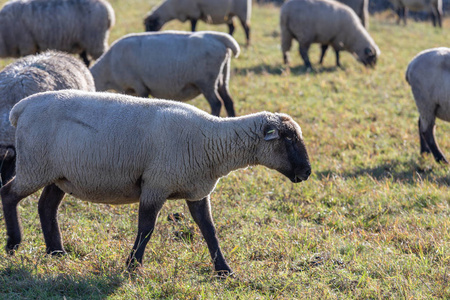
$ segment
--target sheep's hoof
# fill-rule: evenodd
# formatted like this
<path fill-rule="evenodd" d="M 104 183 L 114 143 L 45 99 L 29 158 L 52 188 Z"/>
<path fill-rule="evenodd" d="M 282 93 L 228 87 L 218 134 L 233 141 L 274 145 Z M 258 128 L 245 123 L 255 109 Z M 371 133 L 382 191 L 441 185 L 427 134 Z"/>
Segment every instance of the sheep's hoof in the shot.
<path fill-rule="evenodd" d="M 64 250 L 54 250 L 52 251 L 48 251 L 47 254 L 52 256 L 53 257 L 61 257 L 67 254 L 66 253 Z"/>
<path fill-rule="evenodd" d="M 235 277 L 235 273 L 230 269 L 231 270 L 223 270 L 215 271 L 215 277 L 219 279 L 225 279 L 229 277 Z"/>
<path fill-rule="evenodd" d="M 136 259 L 129 259 L 126 264 L 127 268 L 127 270 L 129 273 L 133 273 L 137 271 L 142 265 L 143 264 L 139 263 Z"/>
<path fill-rule="evenodd" d="M 14 244 L 16 245 L 7 245 L 5 248 L 6 251 L 8 255 L 13 256 L 18 248 L 19 248 L 19 244 Z"/>

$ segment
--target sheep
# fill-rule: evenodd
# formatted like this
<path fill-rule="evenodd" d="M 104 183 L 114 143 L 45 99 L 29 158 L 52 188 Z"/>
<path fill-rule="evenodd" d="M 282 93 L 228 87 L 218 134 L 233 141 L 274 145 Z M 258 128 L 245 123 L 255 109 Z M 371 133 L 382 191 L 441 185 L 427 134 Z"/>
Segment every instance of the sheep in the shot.
<path fill-rule="evenodd" d="M 148 100 L 127 95 L 101 92 L 95 93 L 71 90 L 35 94 L 21 101 L 12 108 L 10 122 L 16 127 L 17 175 L 0 190 L 8 236 L 6 249 L 12 255 L 21 242 L 21 233 L 17 211 L 17 206 L 20 200 L 44 187 L 38 206 L 47 252 L 51 254 L 64 254 L 57 217 L 57 209 L 65 193 L 86 201 L 111 204 L 121 204 L 140 203 L 137 237 L 127 262 L 128 269 L 132 270 L 141 265 L 145 247 L 153 231 L 158 214 L 166 199 L 185 199 L 194 220 L 198 225 L 206 241 L 216 270 L 224 275 L 232 273 L 220 249 L 210 210 L 210 195 L 220 178 L 232 171 L 252 165 L 262 165 L 278 171 L 295 183 L 307 180 L 311 172 L 311 167 L 300 127 L 290 116 L 280 113 L 262 112 L 235 118 L 222 118 L 210 115 L 188 104 L 164 100 Z"/>
<path fill-rule="evenodd" d="M 312 69 L 308 54 L 308 49 L 312 43 L 319 43 L 322 45 L 330 45 L 334 48 L 336 55 L 336 65 L 340 68 L 339 55 L 339 51 L 346 50 L 353 54 L 362 63 L 366 66 L 374 67 L 376 63 L 380 50 L 361 23 L 354 11 L 347 6 L 338 2 L 329 0 L 292 0 L 285 3 L 281 8 L 280 24 L 281 28 L 281 44 L 284 62 L 285 64 L 289 64 L 288 51 L 290 50 L 293 37 L 299 42 L 299 51 L 307 69 Z"/>
<path fill-rule="evenodd" d="M 11 125 L 9 121 L 9 113 L 13 106 L 22 99 L 30 95 L 40 92 L 53 90 L 70 89 L 77 89 L 89 91 L 95 91 L 94 81 L 89 71 L 81 61 L 65 53 L 53 51 L 48 51 L 41 54 L 24 57 L 5 67 L 0 73 L 0 144 L 1 174 L 2 184 L 8 181 L 14 176 L 15 156 L 15 129 Z"/>
<path fill-rule="evenodd" d="M 191 23 L 191 30 L 195 31 L 197 22 L 199 19 L 212 24 L 227 24 L 229 29 L 229 34 L 233 35 L 234 30 L 233 17 L 237 15 L 245 31 L 247 46 L 250 42 L 250 29 L 251 7 L 251 0 L 166 0 L 150 11 L 144 19 L 144 23 L 146 31 L 159 31 L 165 23 L 174 19 L 184 22 L 189 19 Z"/>
<path fill-rule="evenodd" d="M 176 31 L 161 32 L 129 34 L 113 43 L 110 48 L 90 69 L 93 75 L 97 91 L 105 91 L 111 89 L 124 93 L 145 97 L 151 95 L 155 97 L 181 101 L 187 101 L 203 94 L 211 106 L 212 114 L 218 116 L 223 103 L 229 117 L 235 116 L 234 105 L 228 87 L 230 72 L 230 62 L 232 53 L 237 57 L 240 51 L 238 43 L 228 34 L 210 31 L 192 33 Z"/>
<path fill-rule="evenodd" d="M 445 121 L 450 121 L 450 48 L 441 47 L 426 50 L 421 52 L 411 60 L 407 68 L 405 77 L 411 88 L 420 117 L 418 122 L 421 154 L 428 153 L 432 153 L 437 162 L 448 164 L 448 161 L 440 149 L 435 139 L 435 121 L 436 117 Z"/>
<path fill-rule="evenodd" d="M 41 52 L 50 49 L 57 50 L 80 55 L 88 67 L 90 62 L 89 56 L 96 60 L 107 49 L 109 32 L 114 23 L 114 12 L 110 4 L 104 0 L 18 0 L 7 2 L 0 12 L 0 57 L 20 57 Z"/>
<path fill-rule="evenodd" d="M 402 19 L 405 26 L 406 24 L 407 10 L 418 11 L 425 11 L 431 15 L 432 23 L 435 28 L 436 26 L 436 20 L 438 26 L 442 28 L 443 5 L 441 0 L 390 0 L 398 16 L 397 23 L 398 25 Z"/>

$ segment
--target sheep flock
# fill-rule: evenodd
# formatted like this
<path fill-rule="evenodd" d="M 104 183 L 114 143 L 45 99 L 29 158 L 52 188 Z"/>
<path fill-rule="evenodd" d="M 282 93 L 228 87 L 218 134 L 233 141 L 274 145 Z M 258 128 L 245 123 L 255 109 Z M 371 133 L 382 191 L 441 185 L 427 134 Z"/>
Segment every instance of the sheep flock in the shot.
<path fill-rule="evenodd" d="M 252 5 L 267 5 L 245 0 L 164 0 L 142 12 L 141 32 L 129 32 L 109 44 L 109 37 L 117 22 L 112 1 L 100 0 L 13 0 L 6 3 L 0 11 L 0 57 L 17 59 L 0 71 L 0 114 L 1 196 L 4 221 L 6 225 L 6 252 L 14 256 L 23 242 L 18 205 L 21 200 L 43 189 L 37 205 L 47 254 L 56 255 L 66 254 L 58 218 L 58 209 L 66 193 L 86 202 L 110 204 L 139 204 L 137 234 L 126 263 L 127 270 L 133 271 L 143 264 L 144 251 L 155 229 L 159 213 L 167 200 L 185 200 L 189 211 L 205 239 L 215 271 L 221 278 L 234 274 L 219 244 L 218 232 L 213 222 L 211 208 L 212 194 L 219 180 L 233 171 L 259 165 L 276 171 L 294 183 L 306 181 L 314 172 L 314 154 L 308 151 L 308 135 L 304 136 L 301 126 L 311 121 L 305 116 L 291 116 L 288 107 L 276 112 L 262 111 L 240 116 L 239 108 L 245 100 L 246 83 L 232 89 L 234 76 L 233 63 L 249 56 L 262 56 L 250 41 Z M 279 18 L 278 27 L 271 29 L 278 46 L 267 49 L 280 52 L 278 64 L 281 76 L 290 76 L 292 68 L 300 69 L 299 85 L 306 84 L 307 76 L 319 76 L 323 70 L 311 61 L 309 51 L 313 44 L 319 44 L 321 51 L 319 64 L 323 65 L 326 48 L 333 47 L 337 66 L 324 72 L 346 72 L 347 80 L 352 80 L 352 74 L 346 70 L 346 63 L 340 61 L 341 50 L 355 58 L 364 74 L 374 74 L 384 53 L 371 34 L 367 0 L 288 0 L 275 9 Z M 438 163 L 444 165 L 449 163 L 435 139 L 435 118 L 450 122 L 450 47 L 431 45 L 429 49 L 421 49 L 404 70 L 406 80 L 419 113 L 418 129 L 421 155 L 431 154 Z M 442 28 L 442 2 L 436 1 L 422 9 L 432 15 L 433 24 Z M 226 24 L 229 33 L 213 31 L 195 31 L 198 19 L 210 24 Z M 171 20 L 190 21 L 191 31 L 164 30 Z M 185 103 L 203 94 L 210 107 L 209 113 Z M 244 30 L 245 44 L 241 47 L 234 37 L 234 19 L 238 19 Z M 290 51 L 294 40 L 298 45 L 298 52 L 303 61 L 301 66 L 293 67 Z M 393 7 L 404 17 L 407 4 L 396 0 Z M 223 110 L 228 117 L 220 116 Z"/>

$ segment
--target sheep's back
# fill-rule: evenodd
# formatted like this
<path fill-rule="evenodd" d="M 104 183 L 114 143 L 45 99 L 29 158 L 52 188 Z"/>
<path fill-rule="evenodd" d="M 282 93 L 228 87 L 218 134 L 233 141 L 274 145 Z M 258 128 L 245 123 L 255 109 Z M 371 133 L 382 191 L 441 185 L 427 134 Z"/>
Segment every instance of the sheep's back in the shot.
<path fill-rule="evenodd" d="M 282 18 L 287 18 L 287 27 L 300 42 L 311 42 L 327 44 L 343 31 L 348 31 L 348 27 L 353 26 L 353 24 L 359 24 L 360 22 L 356 15 L 348 6 L 334 1 L 322 0 L 296 0 L 290 1 L 283 5 L 282 12 Z"/>
<path fill-rule="evenodd" d="M 49 49 L 55 49 L 72 53 L 79 53 L 87 47 L 91 47 L 96 44 L 102 44 L 104 32 L 114 24 L 114 15 L 111 7 L 106 1 L 98 0 L 72 0 L 66 1 L 48 0 L 29 0 L 27 1 L 14 1 L 7 4 L 0 13 L 0 16 L 9 20 L 10 25 L 9 29 L 14 31 L 17 36 L 19 36 L 22 42 L 27 41 L 25 44 L 36 43 L 36 51 L 43 51 Z M 21 53 L 21 55 L 31 54 L 33 53 Z"/>
<path fill-rule="evenodd" d="M 73 57 L 63 53 L 50 51 L 39 55 L 30 56 L 20 59 L 6 67 L 0 74 L 0 122 L 1 126 L 0 133 L 0 147 L 10 146 L 14 145 L 14 130 L 9 121 L 9 114 L 12 107 L 23 98 L 36 93 L 52 90 L 71 89 L 79 89 L 89 91 L 94 91 L 95 89 L 93 78 L 82 62 Z"/>
<path fill-rule="evenodd" d="M 176 189 L 178 184 L 186 184 L 186 177 L 192 176 L 186 160 L 190 145 L 197 145 L 204 137 L 201 132 L 207 130 L 212 119 L 218 119 L 191 106 L 171 101 L 154 100 L 154 101 L 124 95 L 104 93 L 89 93 L 72 90 L 68 91 L 40 93 L 27 98 L 15 105 L 11 113 L 17 120 L 18 145 L 17 172 L 26 181 L 36 177 L 33 170 L 39 170 L 48 180 L 64 178 L 56 182 L 66 192 L 70 192 L 82 199 L 95 202 L 126 203 L 137 201 L 136 197 L 139 193 L 140 181 L 144 180 L 156 189 Z M 102 173 L 101 180 L 97 175 Z"/>

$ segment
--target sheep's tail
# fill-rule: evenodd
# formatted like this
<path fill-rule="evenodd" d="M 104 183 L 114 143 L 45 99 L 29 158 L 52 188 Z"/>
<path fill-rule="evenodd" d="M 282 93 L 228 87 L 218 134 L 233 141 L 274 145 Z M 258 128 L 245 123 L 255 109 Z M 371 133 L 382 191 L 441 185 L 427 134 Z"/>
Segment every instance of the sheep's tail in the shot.
<path fill-rule="evenodd" d="M 18 103 L 14 105 L 10 113 L 9 118 L 11 124 L 15 127 L 17 127 L 17 123 L 18 119 L 26 107 L 26 103 L 27 105 L 28 101 L 19 101 Z"/>
<path fill-rule="evenodd" d="M 212 35 L 211 36 L 220 41 L 228 48 L 231 49 L 235 57 L 238 57 L 240 53 L 240 49 L 239 45 L 236 41 L 231 35 L 224 33 L 215 33 Z"/>
<path fill-rule="evenodd" d="M 410 75 L 410 69 L 411 63 L 410 63 L 407 68 L 406 72 L 405 73 L 405 77 L 406 83 L 407 81 L 409 85 L 410 83 L 409 79 Z"/>

